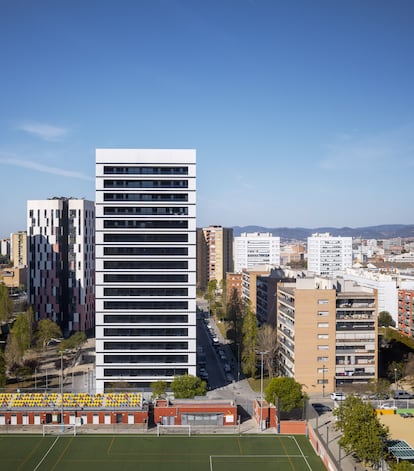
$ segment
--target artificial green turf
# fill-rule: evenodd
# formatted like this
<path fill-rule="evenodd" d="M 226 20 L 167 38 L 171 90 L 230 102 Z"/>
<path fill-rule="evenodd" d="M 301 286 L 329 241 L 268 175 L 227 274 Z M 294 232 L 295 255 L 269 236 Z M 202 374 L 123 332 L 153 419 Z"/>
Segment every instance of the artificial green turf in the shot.
<path fill-rule="evenodd" d="M 154 471 L 250 471 L 260 467 L 260 471 L 323 471 L 325 468 L 314 452 L 307 438 L 302 436 L 289 437 L 285 436 L 235 435 L 194 435 L 190 437 L 171 435 L 156 436 L 152 435 L 103 435 L 53 436 L 0 435 L 0 455 L 1 471 Z"/>

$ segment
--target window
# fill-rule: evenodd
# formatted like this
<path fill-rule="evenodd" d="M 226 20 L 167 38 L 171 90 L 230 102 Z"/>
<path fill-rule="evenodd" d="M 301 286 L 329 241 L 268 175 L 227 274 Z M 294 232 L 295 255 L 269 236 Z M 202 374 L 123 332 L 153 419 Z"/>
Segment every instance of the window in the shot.
<path fill-rule="evenodd" d="M 135 364 L 144 363 L 188 363 L 188 355 L 145 355 L 139 354 L 141 355 L 104 355 L 104 363 L 131 363 Z"/>
<path fill-rule="evenodd" d="M 104 215 L 159 215 L 163 216 L 178 215 L 188 215 L 188 207 L 140 207 L 136 206 L 118 207 L 114 207 L 112 206 L 108 207 L 104 206 Z"/>
<path fill-rule="evenodd" d="M 104 180 L 104 188 L 188 188 L 188 180 Z"/>
<path fill-rule="evenodd" d="M 142 270 L 161 270 L 165 269 L 170 270 L 175 269 L 180 270 L 186 270 L 188 267 L 188 261 L 158 261 L 154 260 L 150 261 L 130 261 L 126 260 L 124 261 L 104 261 L 104 269 L 125 270 L 131 269 Z"/>
<path fill-rule="evenodd" d="M 188 175 L 188 167 L 132 167 L 118 167 L 104 166 L 104 175 L 110 174 L 119 175 L 126 174 L 135 175 L 133 174 L 158 175 Z"/>
<path fill-rule="evenodd" d="M 318 379 L 317 382 L 317 384 L 328 384 L 328 379 Z"/>
<path fill-rule="evenodd" d="M 180 255 L 187 256 L 188 254 L 188 248 L 186 247 L 147 247 L 136 247 L 134 246 L 130 247 L 104 247 L 104 255 L 142 255 L 146 256 L 161 255 L 169 255 L 176 256 Z"/>
<path fill-rule="evenodd" d="M 156 229 L 188 229 L 188 220 L 157 220 L 153 221 L 133 220 L 110 220 L 104 220 L 104 228 L 123 228 Z"/>
<path fill-rule="evenodd" d="M 147 351 L 154 350 L 188 350 L 188 342 L 164 342 L 160 341 L 154 342 L 126 342 L 104 342 L 104 350 L 120 350 L 124 351 L 129 350 L 143 350 Z"/>
<path fill-rule="evenodd" d="M 325 322 L 318 322 L 317 327 L 320 328 L 327 328 L 329 327 L 329 323 Z"/>
<path fill-rule="evenodd" d="M 104 309 L 109 310 L 184 310 L 188 309 L 188 302 L 184 301 L 142 301 L 138 302 L 134 301 L 108 301 L 104 303 Z"/>
<path fill-rule="evenodd" d="M 125 233 L 123 234 L 104 234 L 104 242 L 146 242 L 150 243 L 155 242 L 188 242 L 188 234 L 133 234 Z"/>
<path fill-rule="evenodd" d="M 180 323 L 188 323 L 188 315 L 164 315 L 160 314 L 152 315 L 114 315 L 104 315 L 104 323 L 107 324 L 137 324 L 141 323 L 146 324 L 151 323 L 149 324 L 159 323 L 157 324 Z"/>
<path fill-rule="evenodd" d="M 328 373 L 328 368 L 318 368 L 317 373 L 318 371 L 318 374 Z"/>
<path fill-rule="evenodd" d="M 324 299 L 319 299 L 318 302 L 318 304 L 328 304 L 329 302 L 328 300 Z"/>
<path fill-rule="evenodd" d="M 318 356 L 317 359 L 318 362 L 321 362 L 328 361 L 328 357 L 326 356 Z"/>
<path fill-rule="evenodd" d="M 329 312 L 327 311 L 318 311 L 318 316 L 323 317 L 325 317 L 329 315 Z"/>
<path fill-rule="evenodd" d="M 318 345 L 317 349 L 320 350 L 328 350 L 329 348 L 329 346 L 327 345 Z"/>
<path fill-rule="evenodd" d="M 154 296 L 159 297 L 184 296 L 188 295 L 188 288 L 104 288 L 104 296 L 113 297 L 117 296 L 124 297 L 142 296 L 146 297 L 150 297 Z"/>
<path fill-rule="evenodd" d="M 153 336 L 166 336 L 171 337 L 188 336 L 188 328 L 158 328 L 155 327 L 151 328 L 104 328 L 104 337 L 117 336 L 123 337 L 134 336 L 146 336 L 144 337 Z"/>
<path fill-rule="evenodd" d="M 104 201 L 154 201 L 158 202 L 163 201 L 188 201 L 188 193 L 181 193 L 177 194 L 173 193 L 141 193 L 137 194 L 121 193 L 104 193 Z"/>
<path fill-rule="evenodd" d="M 328 339 L 329 337 L 329 335 L 327 334 L 318 334 L 317 338 L 320 339 Z"/>
<path fill-rule="evenodd" d="M 141 274 L 104 274 L 104 282 L 109 283 L 165 283 L 184 283 L 188 282 L 188 275 L 184 274 Z"/>
<path fill-rule="evenodd" d="M 115 376 L 116 377 L 136 377 L 143 376 L 154 377 L 161 376 L 159 377 L 168 376 L 172 377 L 178 375 L 183 375 L 188 373 L 188 370 L 183 368 L 153 369 L 155 368 L 137 369 L 112 369 L 104 368 L 104 375 L 107 377 Z"/>

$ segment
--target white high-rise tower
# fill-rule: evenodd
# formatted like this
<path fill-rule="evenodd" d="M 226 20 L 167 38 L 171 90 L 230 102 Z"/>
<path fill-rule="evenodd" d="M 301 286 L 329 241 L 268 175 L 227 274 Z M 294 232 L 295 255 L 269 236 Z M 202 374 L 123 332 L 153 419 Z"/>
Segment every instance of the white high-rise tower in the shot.
<path fill-rule="evenodd" d="M 317 274 L 325 276 L 335 276 L 341 273 L 347 268 L 352 267 L 352 237 L 342 237 L 332 236 L 328 233 L 313 233 L 312 237 L 308 237 L 308 270 Z"/>
<path fill-rule="evenodd" d="M 97 149 L 96 154 L 96 391 L 102 392 L 121 383 L 130 388 L 149 388 L 151 383 L 160 380 L 171 382 L 175 375 L 196 374 L 196 152 L 191 150 L 121 149 Z"/>

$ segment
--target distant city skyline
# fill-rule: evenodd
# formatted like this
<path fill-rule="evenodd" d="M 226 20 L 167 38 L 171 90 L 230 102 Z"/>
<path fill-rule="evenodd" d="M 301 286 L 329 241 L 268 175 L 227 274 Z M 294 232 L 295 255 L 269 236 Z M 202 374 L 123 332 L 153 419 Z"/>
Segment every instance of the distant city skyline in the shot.
<path fill-rule="evenodd" d="M 25 0 L 3 4 L 0 20 L 0 47 L 2 58 L 0 117 L 0 238 L 26 228 L 26 201 L 62 196 L 95 200 L 95 148 L 184 148 L 197 150 L 197 225 L 288 227 L 363 227 L 384 224 L 414 224 L 412 213 L 414 158 L 414 65 L 411 54 L 414 48 L 414 3 L 409 0 L 350 0 L 342 3 L 325 0 L 286 2 L 267 0 L 212 0 L 206 3 L 183 0 L 67 1 Z"/>

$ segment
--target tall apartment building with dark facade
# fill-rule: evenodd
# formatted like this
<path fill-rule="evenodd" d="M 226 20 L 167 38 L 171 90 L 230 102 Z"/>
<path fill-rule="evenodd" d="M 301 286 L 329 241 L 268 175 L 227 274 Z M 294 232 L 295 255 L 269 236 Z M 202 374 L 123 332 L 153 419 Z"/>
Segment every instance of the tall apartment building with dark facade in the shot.
<path fill-rule="evenodd" d="M 96 391 L 102 392 L 122 383 L 125 388 L 149 389 L 152 382 L 162 380 L 170 383 L 176 375 L 196 374 L 196 154 L 193 150 L 117 149 L 97 149 L 96 155 Z"/>
<path fill-rule="evenodd" d="M 90 331 L 94 329 L 95 318 L 94 278 L 95 274 L 95 238 L 94 234 L 95 218 L 94 203 L 86 200 L 60 197 L 46 200 L 29 200 L 27 204 L 27 243 L 28 277 L 27 284 L 28 302 L 33 308 L 36 321 L 48 318 L 58 323 L 65 335 L 75 331 Z"/>

